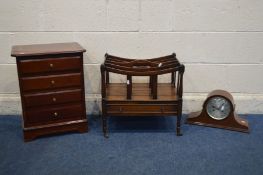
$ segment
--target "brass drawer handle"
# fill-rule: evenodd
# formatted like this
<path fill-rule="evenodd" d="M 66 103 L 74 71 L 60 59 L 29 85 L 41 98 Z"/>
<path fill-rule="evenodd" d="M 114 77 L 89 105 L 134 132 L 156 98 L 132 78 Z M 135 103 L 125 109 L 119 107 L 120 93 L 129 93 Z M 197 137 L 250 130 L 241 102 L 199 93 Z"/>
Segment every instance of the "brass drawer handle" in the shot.
<path fill-rule="evenodd" d="M 50 68 L 53 68 L 55 66 L 51 63 L 49 64 Z"/>
<path fill-rule="evenodd" d="M 54 112 L 54 116 L 57 117 L 58 115 L 58 113 L 56 112 Z"/>
<path fill-rule="evenodd" d="M 52 99 L 53 102 L 56 102 L 57 100 L 54 96 Z"/>
<path fill-rule="evenodd" d="M 55 81 L 53 80 L 51 80 L 51 84 L 54 85 L 55 83 Z"/>
<path fill-rule="evenodd" d="M 122 107 L 120 107 L 119 110 L 119 112 L 122 112 Z"/>

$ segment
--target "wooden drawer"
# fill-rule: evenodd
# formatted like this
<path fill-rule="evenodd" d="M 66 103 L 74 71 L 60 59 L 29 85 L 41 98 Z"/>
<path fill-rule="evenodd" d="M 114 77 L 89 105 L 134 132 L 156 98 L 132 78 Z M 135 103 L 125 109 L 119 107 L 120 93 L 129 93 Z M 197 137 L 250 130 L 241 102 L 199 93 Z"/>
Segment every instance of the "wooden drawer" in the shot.
<path fill-rule="evenodd" d="M 107 108 L 107 112 L 108 114 L 121 115 L 139 115 L 137 114 L 144 115 L 151 115 L 158 114 L 156 115 L 169 114 L 177 114 L 177 105 L 173 104 L 156 104 L 158 105 L 153 104 L 147 105 L 149 104 L 127 104 L 125 105 L 121 104 L 119 105 L 115 104 L 113 105 L 108 105 Z"/>
<path fill-rule="evenodd" d="M 79 86 L 82 84 L 81 79 L 81 74 L 79 73 L 75 73 L 73 74 L 67 74 L 52 76 L 47 76 L 31 77 L 23 78 L 21 79 L 22 83 L 21 83 L 23 92 L 24 91 L 37 90 L 56 89 L 56 88 L 71 87 Z"/>
<path fill-rule="evenodd" d="M 56 92 L 42 93 L 32 94 L 28 94 L 24 95 L 24 104 L 28 107 L 38 106 L 43 105 L 47 105 L 67 103 L 74 102 L 80 102 L 82 97 L 82 94 L 81 89 L 75 89 L 77 90 L 60 91 Z"/>
<path fill-rule="evenodd" d="M 20 71 L 21 74 L 40 73 L 48 72 L 50 73 L 59 71 L 74 70 L 80 70 L 81 68 L 81 58 L 76 56 L 77 57 L 72 57 L 58 58 L 54 59 L 54 58 L 41 59 L 37 59 L 21 60 L 18 63 Z"/>
<path fill-rule="evenodd" d="M 78 120 L 83 119 L 84 114 L 83 113 L 83 108 L 81 104 L 77 104 L 73 105 L 66 105 L 58 107 L 52 107 L 48 106 L 41 108 L 37 108 L 29 109 L 27 110 L 25 115 L 26 127 L 36 125 L 42 125 L 51 123 L 62 122 L 73 120 Z"/>

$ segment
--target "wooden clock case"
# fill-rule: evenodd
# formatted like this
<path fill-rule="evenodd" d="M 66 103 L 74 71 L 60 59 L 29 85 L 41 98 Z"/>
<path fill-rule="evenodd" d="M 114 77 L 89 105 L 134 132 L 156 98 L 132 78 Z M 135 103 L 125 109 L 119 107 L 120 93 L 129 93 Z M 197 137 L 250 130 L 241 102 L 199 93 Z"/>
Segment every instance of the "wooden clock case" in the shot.
<path fill-rule="evenodd" d="M 234 100 L 232 95 L 226 91 L 222 90 L 215 90 L 210 93 L 209 93 L 207 98 L 204 103 L 202 111 L 201 111 L 190 113 L 186 121 L 187 124 L 199 125 L 204 126 L 213 127 L 231 130 L 243 132 L 249 132 L 248 122 L 245 120 L 240 118 L 235 112 L 235 107 Z M 220 120 L 216 120 L 210 117 L 207 112 L 206 109 L 207 104 L 210 99 L 217 96 L 222 97 L 224 98 L 230 102 L 231 110 L 228 116 L 224 119 Z"/>

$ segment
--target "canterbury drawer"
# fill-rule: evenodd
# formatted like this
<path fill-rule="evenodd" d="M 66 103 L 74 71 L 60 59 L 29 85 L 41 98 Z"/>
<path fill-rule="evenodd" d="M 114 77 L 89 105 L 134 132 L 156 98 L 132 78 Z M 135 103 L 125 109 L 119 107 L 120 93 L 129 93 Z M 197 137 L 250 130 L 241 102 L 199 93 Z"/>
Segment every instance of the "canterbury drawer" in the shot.
<path fill-rule="evenodd" d="M 42 125 L 40 124 L 45 124 L 57 122 L 61 122 L 71 120 L 75 120 L 82 119 L 83 117 L 83 109 L 81 104 L 78 104 L 74 105 L 67 105 L 54 108 L 50 107 L 40 108 L 42 109 L 37 108 L 31 109 L 26 111 L 25 119 L 28 126 L 36 124 Z"/>
<path fill-rule="evenodd" d="M 81 74 L 79 73 L 75 73 L 73 74 L 66 74 L 53 76 L 49 76 L 31 77 L 23 78 L 21 79 L 22 83 L 21 82 L 22 89 L 23 91 L 36 90 L 41 89 L 39 90 L 52 89 L 66 87 L 76 86 L 80 86 L 81 84 Z"/>
<path fill-rule="evenodd" d="M 81 58 L 76 56 L 76 57 L 55 58 L 39 59 L 20 60 L 18 63 L 20 71 L 23 74 L 36 73 L 49 72 L 53 72 L 69 70 L 80 70 L 81 66 Z"/>
<path fill-rule="evenodd" d="M 153 113 L 163 114 L 168 113 L 166 114 L 173 113 L 177 113 L 177 105 L 141 105 L 133 105 L 135 104 L 127 105 L 119 105 L 115 104 L 117 105 L 108 105 L 107 108 L 107 112 L 110 114 L 132 114 L 130 115 L 139 113 L 144 114 L 142 113 L 149 114 L 155 114 Z"/>
<path fill-rule="evenodd" d="M 24 95 L 24 101 L 26 106 L 29 107 L 44 105 L 55 104 L 67 103 L 72 102 L 80 102 L 82 96 L 81 89 L 78 89 L 74 90 L 62 91 L 46 93 L 28 94 Z"/>

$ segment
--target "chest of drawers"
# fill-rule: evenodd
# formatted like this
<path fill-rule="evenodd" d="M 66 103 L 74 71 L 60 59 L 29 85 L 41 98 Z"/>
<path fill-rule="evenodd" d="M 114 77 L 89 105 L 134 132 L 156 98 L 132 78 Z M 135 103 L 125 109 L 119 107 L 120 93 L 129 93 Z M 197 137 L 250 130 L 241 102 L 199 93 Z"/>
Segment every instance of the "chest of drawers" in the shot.
<path fill-rule="evenodd" d="M 23 124 L 24 140 L 29 141 L 39 136 L 49 134 L 71 131 L 87 132 L 88 127 L 85 104 L 85 93 L 83 67 L 83 53 L 85 50 L 77 43 L 58 43 L 54 44 L 22 45 L 13 46 L 11 55 L 16 57 L 18 76 L 20 89 L 23 117 Z"/>

